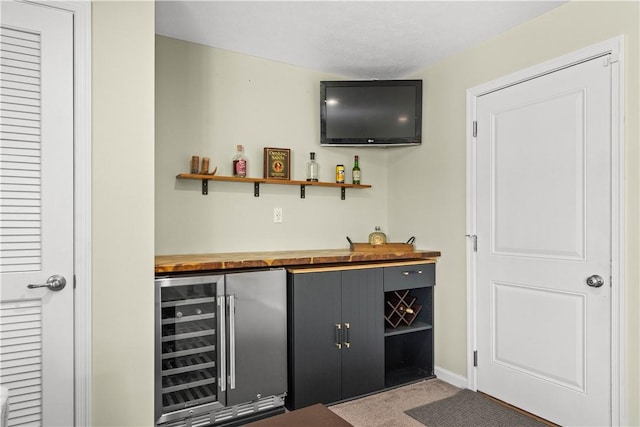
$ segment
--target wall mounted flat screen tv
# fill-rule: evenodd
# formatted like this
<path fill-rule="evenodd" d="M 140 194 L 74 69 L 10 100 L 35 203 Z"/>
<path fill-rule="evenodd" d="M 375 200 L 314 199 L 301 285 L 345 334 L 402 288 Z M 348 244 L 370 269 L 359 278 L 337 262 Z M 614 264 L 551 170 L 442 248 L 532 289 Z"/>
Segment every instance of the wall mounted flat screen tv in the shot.
<path fill-rule="evenodd" d="M 422 127 L 422 80 L 374 80 L 370 81 L 320 81 L 321 145 L 332 146 L 382 146 L 417 145 L 421 143 Z"/>

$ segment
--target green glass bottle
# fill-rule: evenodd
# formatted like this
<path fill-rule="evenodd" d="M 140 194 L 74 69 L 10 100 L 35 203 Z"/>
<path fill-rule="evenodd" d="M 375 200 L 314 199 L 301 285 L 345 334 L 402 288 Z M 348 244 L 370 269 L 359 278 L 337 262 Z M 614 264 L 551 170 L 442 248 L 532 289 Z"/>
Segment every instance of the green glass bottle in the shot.
<path fill-rule="evenodd" d="M 358 155 L 355 155 L 354 161 L 354 165 L 352 171 L 352 183 L 355 184 L 360 184 L 361 175 L 361 171 L 359 165 L 359 159 Z"/>

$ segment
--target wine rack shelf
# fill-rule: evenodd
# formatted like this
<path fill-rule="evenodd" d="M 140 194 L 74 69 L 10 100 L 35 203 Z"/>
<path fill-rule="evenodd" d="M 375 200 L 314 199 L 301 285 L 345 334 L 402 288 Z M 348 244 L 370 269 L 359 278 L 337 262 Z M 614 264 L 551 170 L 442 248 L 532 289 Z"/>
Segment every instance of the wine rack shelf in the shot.
<path fill-rule="evenodd" d="M 416 321 L 410 326 L 399 326 L 396 328 L 385 328 L 384 336 L 386 337 L 405 334 L 408 333 L 422 331 L 432 329 L 432 325 L 422 322 Z"/>
<path fill-rule="evenodd" d="M 422 309 L 421 305 L 416 303 L 416 297 L 411 296 L 409 290 L 404 290 L 400 291 L 387 292 L 385 296 L 386 301 L 385 314 L 385 319 L 388 325 L 394 329 L 401 325 L 411 326 Z"/>
<path fill-rule="evenodd" d="M 260 197 L 260 184 L 287 185 L 291 185 L 300 186 L 300 197 L 304 199 L 306 196 L 306 186 L 336 187 L 341 189 L 341 199 L 346 200 L 346 188 L 359 189 L 371 188 L 371 185 L 363 184 L 334 183 L 330 182 L 319 182 L 307 181 L 260 178 L 224 176 L 200 174 L 191 174 L 183 173 L 176 176 L 177 179 L 199 180 L 202 182 L 202 195 L 208 195 L 208 181 L 237 182 L 254 183 L 254 197 Z"/>

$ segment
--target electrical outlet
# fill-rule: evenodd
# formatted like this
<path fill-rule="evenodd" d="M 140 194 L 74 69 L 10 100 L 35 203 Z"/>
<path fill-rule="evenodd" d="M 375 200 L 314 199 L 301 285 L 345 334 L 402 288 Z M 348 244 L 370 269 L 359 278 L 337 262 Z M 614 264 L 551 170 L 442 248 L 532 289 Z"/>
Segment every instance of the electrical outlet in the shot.
<path fill-rule="evenodd" d="M 274 218 L 273 216 L 274 223 L 282 223 L 283 221 L 283 213 L 282 208 L 274 208 Z"/>

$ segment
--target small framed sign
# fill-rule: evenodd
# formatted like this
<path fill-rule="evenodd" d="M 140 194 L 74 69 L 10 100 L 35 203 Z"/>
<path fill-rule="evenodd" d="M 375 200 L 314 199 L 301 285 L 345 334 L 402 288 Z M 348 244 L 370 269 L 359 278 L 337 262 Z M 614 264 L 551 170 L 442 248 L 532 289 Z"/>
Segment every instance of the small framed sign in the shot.
<path fill-rule="evenodd" d="M 264 147 L 264 178 L 277 179 L 290 180 L 290 149 L 280 148 Z"/>

